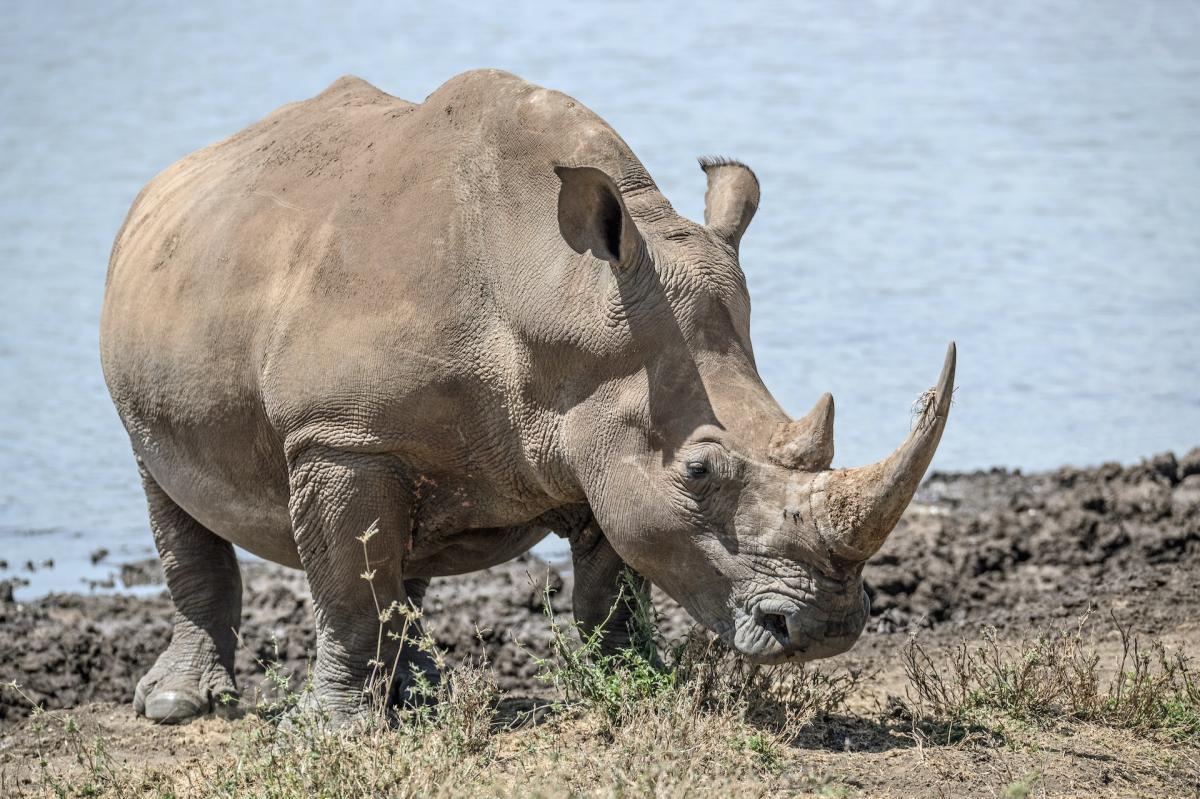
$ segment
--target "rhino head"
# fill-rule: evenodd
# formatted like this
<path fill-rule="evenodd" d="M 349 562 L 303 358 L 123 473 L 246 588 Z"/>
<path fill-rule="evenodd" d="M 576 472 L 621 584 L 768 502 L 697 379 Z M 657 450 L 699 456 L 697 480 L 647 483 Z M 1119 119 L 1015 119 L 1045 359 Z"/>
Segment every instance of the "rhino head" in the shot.
<path fill-rule="evenodd" d="M 860 635 L 870 608 L 861 577 L 864 562 L 881 547 L 915 492 L 941 438 L 954 389 L 955 349 L 951 343 L 936 387 L 923 396 L 921 412 L 905 442 L 883 461 L 858 468 L 832 469 L 834 400 L 826 393 L 804 417 L 793 421 L 771 396 L 757 373 L 749 333 L 749 300 L 738 256 L 739 242 L 760 202 L 758 181 L 747 166 L 726 160 L 701 160 L 708 181 L 704 226 L 677 215 L 656 190 L 622 191 L 608 173 L 592 167 L 559 167 L 558 231 L 574 251 L 609 262 L 601 280 L 602 303 L 593 302 L 594 343 L 608 367 L 598 385 L 566 415 L 566 445 L 572 465 L 604 535 L 624 561 L 673 597 L 696 619 L 752 660 L 767 663 L 828 657 L 848 650 Z"/>

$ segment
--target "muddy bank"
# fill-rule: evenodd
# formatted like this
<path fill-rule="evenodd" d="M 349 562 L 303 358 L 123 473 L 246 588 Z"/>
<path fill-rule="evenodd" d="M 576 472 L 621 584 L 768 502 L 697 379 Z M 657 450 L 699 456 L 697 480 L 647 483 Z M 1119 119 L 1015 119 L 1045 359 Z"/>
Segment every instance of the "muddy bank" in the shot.
<path fill-rule="evenodd" d="M 1130 468 L 1116 465 L 1025 475 L 1004 470 L 931 476 L 889 542 L 864 570 L 874 609 L 866 640 L 857 651 L 873 650 L 885 639 L 916 624 L 948 632 L 984 622 L 1018 634 L 1053 619 L 1075 618 L 1090 607 L 1135 624 L 1140 632 L 1154 633 L 1197 617 L 1200 599 L 1194 583 L 1200 571 L 1200 447 L 1181 457 L 1161 455 Z M 0 583 L 0 681 L 17 680 L 34 699 L 50 709 L 103 700 L 129 702 L 135 683 L 169 641 L 171 607 L 164 594 L 141 598 L 107 595 L 57 594 L 17 604 Z M 551 586 L 553 610 L 569 620 L 571 576 L 529 556 L 485 572 L 433 581 L 425 606 L 433 634 L 452 660 L 487 654 L 502 688 L 531 694 L 542 691 L 530 652 L 546 653 L 550 636 L 540 603 L 543 585 Z M 256 562 L 244 568 L 243 644 L 236 663 L 243 696 L 252 698 L 266 662 L 277 661 L 302 677 L 314 643 L 308 594 L 302 573 Z M 24 716 L 29 709 L 8 690 L 0 696 L 0 723 Z M 130 569 L 130 579 L 157 579 L 157 565 Z M 675 610 L 670 626 L 678 630 L 685 622 Z"/>
<path fill-rule="evenodd" d="M 50 710 L 102 700 L 131 701 L 135 684 L 170 641 L 172 605 L 165 591 L 150 597 L 115 595 L 54 594 L 26 603 L 12 602 L 11 591 L 0 590 L 0 681 L 16 680 L 30 697 Z M 570 619 L 570 577 L 529 555 L 485 572 L 436 582 L 426 597 L 425 611 L 431 620 L 431 630 L 453 663 L 467 656 L 490 657 L 502 687 L 536 692 L 535 665 L 517 641 L 537 652 L 547 653 L 550 635 L 542 608 L 542 587 L 550 585 L 554 611 Z M 280 663 L 298 682 L 304 678 L 315 643 L 310 599 L 303 573 L 275 565 L 255 562 L 243 565 L 244 597 L 241 647 L 237 657 L 237 676 L 244 698 L 253 699 L 263 680 L 266 663 Z M 10 690 L 0 693 L 0 724 L 28 714 L 28 704 Z M 154 572 L 158 564 L 137 564 L 137 570 Z"/>
<path fill-rule="evenodd" d="M 1002 628 L 1036 625 L 1050 619 L 1078 616 L 1092 606 L 1102 613 L 1113 612 L 1121 621 L 1136 621 L 1140 630 L 1149 634 L 1196 617 L 1200 596 L 1195 586 L 1200 569 L 1200 451 L 1198 447 L 1180 458 L 1167 452 L 1128 468 L 1112 463 L 1091 469 L 1068 468 L 1028 475 L 1002 470 L 962 474 L 932 474 L 883 549 L 866 567 L 865 575 L 873 602 L 872 630 L 889 633 L 916 624 L 947 627 L 988 623 Z"/>

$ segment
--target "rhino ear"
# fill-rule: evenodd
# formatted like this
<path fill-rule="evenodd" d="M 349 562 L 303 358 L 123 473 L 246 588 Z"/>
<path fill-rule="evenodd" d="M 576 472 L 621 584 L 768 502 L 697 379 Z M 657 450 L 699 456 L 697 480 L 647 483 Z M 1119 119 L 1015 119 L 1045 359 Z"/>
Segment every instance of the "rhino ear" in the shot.
<path fill-rule="evenodd" d="M 706 226 L 737 250 L 742 236 L 753 218 L 760 200 L 760 192 L 758 180 L 752 170 L 744 164 L 735 160 L 719 157 L 702 157 L 698 160 L 707 177 L 707 186 L 704 217 Z"/>
<path fill-rule="evenodd" d="M 635 263 L 644 245 L 642 238 L 626 207 L 615 181 L 602 170 L 591 167 L 556 166 L 555 171 L 561 182 L 557 208 L 559 228 L 562 236 L 575 252 L 582 253 L 590 250 L 595 257 L 607 261 L 614 266 L 620 267 Z"/>

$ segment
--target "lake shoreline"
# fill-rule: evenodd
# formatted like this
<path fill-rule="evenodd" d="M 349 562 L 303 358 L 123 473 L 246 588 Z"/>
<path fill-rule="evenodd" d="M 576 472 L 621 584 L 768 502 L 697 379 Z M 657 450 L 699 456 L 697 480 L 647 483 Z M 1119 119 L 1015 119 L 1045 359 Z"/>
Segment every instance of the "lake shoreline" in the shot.
<path fill-rule="evenodd" d="M 1156 635 L 1200 616 L 1200 599 L 1187 576 L 1200 566 L 1200 447 L 1181 456 L 1164 453 L 1130 466 L 1110 464 L 1088 469 L 1065 468 L 1027 475 L 1007 470 L 930 474 L 884 549 L 867 564 L 864 574 L 873 612 L 855 652 L 895 646 L 897 635 L 919 628 L 939 637 L 983 624 L 1017 635 L 1094 610 L 1135 620 L 1140 632 Z M 56 593 L 26 601 L 15 597 L 10 583 L 0 581 L 0 681 L 16 680 L 34 701 L 49 709 L 97 701 L 130 702 L 136 682 L 169 641 L 172 609 L 154 561 L 127 567 L 126 578 L 140 584 L 137 593 Z M 542 588 L 551 587 L 553 611 L 569 619 L 572 578 L 568 564 L 552 565 L 530 554 L 486 571 L 434 581 L 424 607 L 431 631 L 452 661 L 487 655 L 503 690 L 543 692 L 530 653 L 546 654 L 551 639 L 541 604 Z M 314 644 L 310 601 L 303 573 L 258 560 L 244 564 L 243 645 L 238 657 L 238 675 L 244 697 L 252 698 L 263 677 L 263 663 L 278 661 L 300 678 L 305 672 Z M 668 598 L 655 592 L 667 634 L 679 635 L 691 625 L 686 615 Z M 26 716 L 30 709 L 25 701 L 7 692 L 0 700 L 0 725 Z"/>

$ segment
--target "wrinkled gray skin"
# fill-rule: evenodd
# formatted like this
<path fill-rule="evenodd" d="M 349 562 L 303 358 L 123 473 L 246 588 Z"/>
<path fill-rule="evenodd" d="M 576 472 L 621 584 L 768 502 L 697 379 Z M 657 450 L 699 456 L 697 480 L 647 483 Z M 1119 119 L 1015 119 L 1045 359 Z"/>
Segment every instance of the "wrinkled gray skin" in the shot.
<path fill-rule="evenodd" d="M 169 167 L 140 193 L 113 247 L 102 317 L 101 346 L 105 376 L 141 469 L 155 538 L 176 610 L 172 643 L 137 686 L 135 709 L 156 721 L 178 721 L 212 710 L 219 695 L 236 693 L 232 669 L 242 587 L 232 545 L 306 571 L 313 592 L 318 638 L 314 675 L 319 701 L 339 720 L 359 713 L 379 628 L 359 535 L 378 519 L 370 557 L 380 603 L 418 603 L 430 578 L 476 570 L 511 559 L 552 531 L 570 537 L 576 573 L 575 615 L 590 630 L 605 621 L 626 565 L 676 598 L 692 615 L 746 655 L 763 663 L 828 657 L 852 646 L 868 612 L 859 574 L 908 503 L 942 434 L 953 380 L 953 352 L 909 439 L 885 462 L 857 469 L 831 471 L 833 406 L 828 394 L 798 422 L 786 415 L 758 378 L 749 336 L 750 306 L 737 248 L 760 199 L 754 173 L 738 162 L 703 160 L 708 185 L 704 226 L 678 216 L 628 147 L 606 123 L 571 98 L 494 70 L 456 76 L 418 106 L 390 96 L 355 78 L 343 78 L 312 100 L 285 106 L 254 125 Z M 602 631 L 609 649 L 628 641 L 628 603 L 621 603 Z M 384 638 L 383 659 L 428 672 L 432 665 Z"/>

